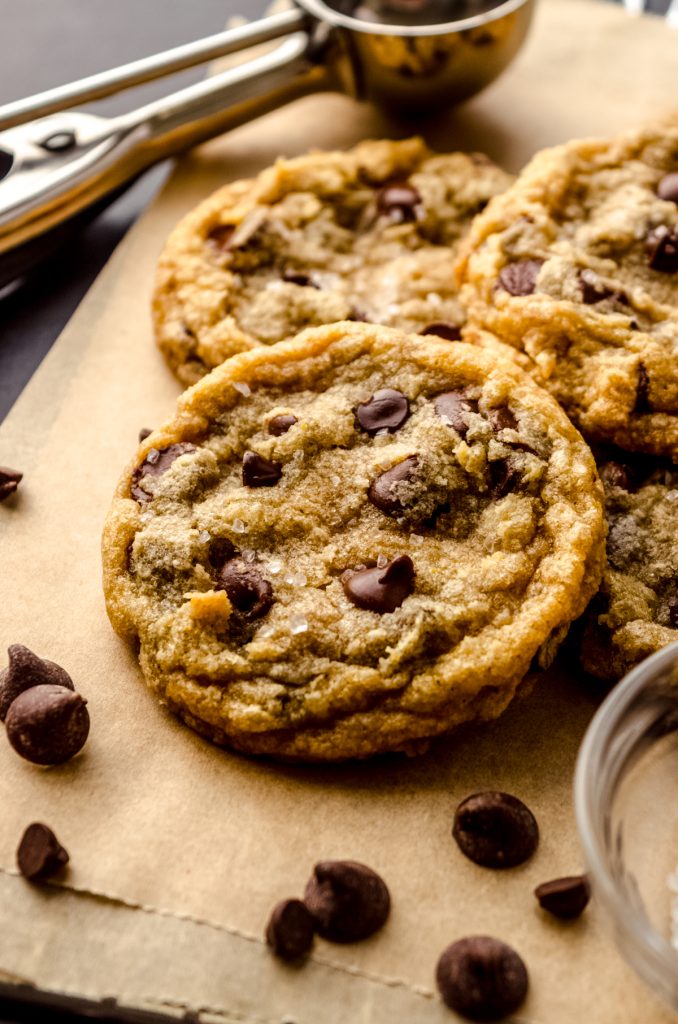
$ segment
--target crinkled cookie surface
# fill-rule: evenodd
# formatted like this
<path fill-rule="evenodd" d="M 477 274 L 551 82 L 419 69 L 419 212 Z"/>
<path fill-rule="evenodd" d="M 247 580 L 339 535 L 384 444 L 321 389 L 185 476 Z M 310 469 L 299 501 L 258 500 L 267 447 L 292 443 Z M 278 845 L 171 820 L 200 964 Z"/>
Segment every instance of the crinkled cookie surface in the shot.
<path fill-rule="evenodd" d="M 674 120 L 609 140 L 575 141 L 538 154 L 506 193 L 493 201 L 474 223 L 457 268 L 471 320 L 489 329 L 530 358 L 533 374 L 549 389 L 588 438 L 612 442 L 627 449 L 678 458 L 678 122 Z"/>
<path fill-rule="evenodd" d="M 552 398 L 511 363 L 467 344 L 409 335 L 372 324 L 342 323 L 306 331 L 291 341 L 234 356 L 181 397 L 175 418 L 143 442 L 118 489 L 104 534 L 105 593 L 111 622 L 122 635 L 139 640 L 142 670 L 151 689 L 194 728 L 220 743 L 251 752 L 309 760 L 333 760 L 404 748 L 468 720 L 493 718 L 507 706 L 534 659 L 546 662 L 570 621 L 582 612 L 599 583 L 604 555 L 602 491 L 590 451 Z"/>
<path fill-rule="evenodd" d="M 269 345 L 293 336 L 305 327 L 348 319 L 373 321 L 417 332 L 432 326 L 455 338 L 465 319 L 451 267 L 459 241 L 489 199 L 506 188 L 513 179 L 480 154 L 433 155 L 420 140 L 366 142 L 347 152 L 314 153 L 295 159 L 279 161 L 253 180 L 226 185 L 184 218 L 171 235 L 159 262 L 153 305 L 156 340 L 173 370 L 185 384 L 191 384 L 230 355 L 260 344 Z"/>

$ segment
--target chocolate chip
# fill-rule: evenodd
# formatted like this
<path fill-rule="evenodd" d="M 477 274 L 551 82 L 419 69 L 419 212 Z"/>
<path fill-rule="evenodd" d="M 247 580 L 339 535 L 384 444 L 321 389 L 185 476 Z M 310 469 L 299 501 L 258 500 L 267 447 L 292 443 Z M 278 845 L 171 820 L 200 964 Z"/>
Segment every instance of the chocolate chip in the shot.
<path fill-rule="evenodd" d="M 282 475 L 282 464 L 269 460 L 253 451 L 246 451 L 243 456 L 242 465 L 242 481 L 244 486 L 251 487 L 267 487 L 276 486 Z"/>
<path fill-rule="evenodd" d="M 302 287 L 311 287 L 317 289 L 321 287 L 314 278 L 310 275 L 290 269 L 283 269 L 281 276 L 283 281 L 287 283 L 292 283 Z"/>
<path fill-rule="evenodd" d="M 208 560 L 213 568 L 221 569 L 224 565 L 224 563 L 234 558 L 236 554 L 236 550 L 230 539 L 223 537 L 216 537 L 209 540 L 208 555 Z"/>
<path fill-rule="evenodd" d="M 143 428 L 139 430 L 138 438 L 140 444 L 153 432 L 151 428 Z"/>
<path fill-rule="evenodd" d="M 68 760 L 82 749 L 89 733 L 90 721 L 85 700 L 78 694 L 63 686 L 51 684 L 40 684 L 21 693 L 11 704 L 6 716 L 6 728 L 9 741 L 16 752 L 32 763 L 43 765 L 56 765 Z"/>
<path fill-rule="evenodd" d="M 510 457 L 506 459 L 494 460 L 488 464 L 489 484 L 489 489 L 493 498 L 500 499 L 504 497 L 514 489 L 521 479 L 521 474 Z"/>
<path fill-rule="evenodd" d="M 678 173 L 674 172 L 668 174 L 662 178 L 657 187 L 657 196 L 663 200 L 678 204 Z"/>
<path fill-rule="evenodd" d="M 495 433 L 507 429 L 517 430 L 518 426 L 518 422 L 508 406 L 504 405 L 489 410 L 489 418 Z"/>
<path fill-rule="evenodd" d="M 22 875 L 29 880 L 35 882 L 42 882 L 52 877 L 60 871 L 69 861 L 69 856 L 49 827 L 40 823 L 33 823 L 26 828 L 18 847 L 16 855 L 17 865 Z"/>
<path fill-rule="evenodd" d="M 417 455 L 408 457 L 382 473 L 371 482 L 368 491 L 368 497 L 371 503 L 386 515 L 393 516 L 398 516 L 402 514 L 404 507 L 397 493 L 397 484 L 403 481 L 409 481 L 414 474 L 419 463 L 419 459 Z"/>
<path fill-rule="evenodd" d="M 314 920 L 316 929 L 321 936 L 334 942 L 342 943 L 355 942 L 368 938 L 383 926 L 390 912 L 390 896 L 386 884 L 378 874 L 363 864 L 351 861 L 327 861 L 316 864 L 314 874 L 306 887 L 304 901 Z"/>
<path fill-rule="evenodd" d="M 249 619 L 261 618 L 272 606 L 274 599 L 272 584 L 263 577 L 255 566 L 240 559 L 231 559 L 224 565 L 220 571 L 216 588 L 225 591 L 235 610 Z"/>
<path fill-rule="evenodd" d="M 434 407 L 437 414 L 456 430 L 462 438 L 466 437 L 469 427 L 469 414 L 478 412 L 478 402 L 470 397 L 463 391 L 453 391 L 438 395 L 434 400 Z"/>
<path fill-rule="evenodd" d="M 559 919 L 568 920 L 576 918 L 582 914 L 590 899 L 591 892 L 589 883 L 586 876 L 580 875 L 560 878 L 543 883 L 534 890 L 534 894 L 542 908 Z"/>
<path fill-rule="evenodd" d="M 639 413 L 647 413 L 651 411 L 651 406 L 649 400 L 649 388 L 650 380 L 648 372 L 643 363 L 639 363 L 636 397 L 634 412 Z"/>
<path fill-rule="evenodd" d="M 393 182 L 382 187 L 377 194 L 377 205 L 379 213 L 387 216 L 394 223 L 413 222 L 417 220 L 418 212 L 421 207 L 422 197 L 416 188 L 406 181 Z"/>
<path fill-rule="evenodd" d="M 452 834 L 463 854 L 475 863 L 485 867 L 500 868 L 512 867 L 522 863 L 535 852 L 539 839 L 539 829 L 534 816 L 524 803 L 514 796 L 502 792 L 488 791 L 475 794 L 467 798 L 459 805 L 455 814 Z"/>
<path fill-rule="evenodd" d="M 603 484 L 607 487 L 617 487 L 626 491 L 632 491 L 632 484 L 631 473 L 629 467 L 619 462 L 613 461 L 608 461 L 601 466 L 599 472 Z"/>
<path fill-rule="evenodd" d="M 217 225 L 210 230 L 207 236 L 210 243 L 217 249 L 227 251 L 232 238 L 235 232 L 235 225 Z"/>
<path fill-rule="evenodd" d="M 313 917 L 304 903 L 297 899 L 287 899 L 277 904 L 272 913 L 266 929 L 266 941 L 276 955 L 285 960 L 294 960 L 307 955 L 313 944 L 315 927 Z"/>
<path fill-rule="evenodd" d="M 457 325 L 450 322 L 435 322 L 426 326 L 419 331 L 419 335 L 434 335 L 448 341 L 459 341 L 462 335 L 461 328 Z"/>
<path fill-rule="evenodd" d="M 534 293 L 538 276 L 544 261 L 537 259 L 524 259 L 504 266 L 499 274 L 499 283 L 503 289 L 513 296 L 527 296 Z"/>
<path fill-rule="evenodd" d="M 678 597 L 670 597 L 667 602 L 669 622 L 672 629 L 678 629 Z"/>
<path fill-rule="evenodd" d="M 152 494 L 144 489 L 142 482 L 146 477 L 156 477 L 165 473 L 179 456 L 197 450 L 193 444 L 182 442 L 160 449 L 151 448 L 141 465 L 137 466 L 132 474 L 131 493 L 132 497 L 140 503 L 152 500 Z"/>
<path fill-rule="evenodd" d="M 399 391 L 386 387 L 375 392 L 370 399 L 365 402 L 359 403 L 355 411 L 356 419 L 360 428 L 372 436 L 382 429 L 392 433 L 402 426 L 409 416 L 410 412 L 408 399 Z"/>
<path fill-rule="evenodd" d="M 8 648 L 9 665 L 0 674 L 0 721 L 4 721 L 11 704 L 20 694 L 37 685 L 52 684 L 74 690 L 74 685 L 70 676 L 62 667 L 51 661 L 40 658 L 23 645 L 15 644 Z"/>
<path fill-rule="evenodd" d="M 23 474 L 7 467 L 0 467 L 0 503 L 17 491 L 18 486 L 23 477 Z"/>
<path fill-rule="evenodd" d="M 472 1021 L 481 1022 L 497 1021 L 516 1011 L 524 1001 L 528 987 L 528 974 L 523 960 L 511 947 L 499 940 L 488 936 L 475 936 L 462 939 L 447 947 L 438 961 L 436 972 L 436 982 L 444 1002 L 451 1009 Z"/>
<path fill-rule="evenodd" d="M 626 296 L 621 292 L 611 289 L 606 285 L 602 283 L 596 274 L 592 270 L 585 269 L 579 273 L 579 278 L 582 294 L 582 299 L 585 304 L 596 304 L 607 299 L 615 299 L 623 302 L 627 302 Z"/>
<path fill-rule="evenodd" d="M 651 231 L 646 240 L 646 250 L 649 260 L 649 264 L 652 269 L 664 273 L 675 273 L 678 269 L 678 230 L 668 228 L 664 224 Z"/>
<path fill-rule="evenodd" d="M 414 590 L 415 572 L 413 562 L 409 556 L 403 554 L 384 566 L 359 570 L 350 570 L 341 578 L 346 595 L 353 604 L 360 608 L 381 614 L 390 613 L 402 605 L 404 601 Z"/>
<path fill-rule="evenodd" d="M 368 315 L 364 312 L 358 308 L 354 307 L 347 318 L 348 320 L 356 322 L 362 322 L 366 323 L 370 322 Z"/>
<path fill-rule="evenodd" d="M 298 422 L 297 418 L 293 415 L 289 414 L 279 414 L 271 419 L 268 424 L 268 433 L 273 436 L 280 436 L 285 434 L 292 426 Z"/>

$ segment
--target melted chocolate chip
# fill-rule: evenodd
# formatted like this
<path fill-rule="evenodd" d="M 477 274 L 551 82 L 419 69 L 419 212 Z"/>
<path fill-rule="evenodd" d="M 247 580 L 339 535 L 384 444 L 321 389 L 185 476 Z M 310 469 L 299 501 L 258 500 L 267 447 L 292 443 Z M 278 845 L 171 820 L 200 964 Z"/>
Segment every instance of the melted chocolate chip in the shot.
<path fill-rule="evenodd" d="M 67 761 L 81 750 L 88 736 L 90 723 L 85 701 L 80 695 L 61 685 L 41 684 L 22 692 L 11 704 L 6 716 L 7 737 L 14 750 L 27 760 L 39 765 L 55 765 Z"/>
<path fill-rule="evenodd" d="M 438 395 L 434 400 L 434 406 L 436 413 L 453 427 L 462 438 L 466 437 L 469 427 L 469 414 L 478 412 L 478 403 L 475 399 L 468 397 L 464 391 L 453 391 Z"/>
<path fill-rule="evenodd" d="M 236 550 L 230 539 L 223 537 L 216 537 L 209 540 L 208 557 L 211 566 L 218 569 L 222 568 L 226 562 L 232 559 L 236 556 Z"/>
<path fill-rule="evenodd" d="M 409 416 L 410 412 L 408 399 L 399 391 L 386 387 L 375 392 L 370 399 L 365 402 L 359 403 L 355 411 L 356 420 L 361 429 L 372 436 L 382 429 L 392 433 L 402 426 Z"/>
<path fill-rule="evenodd" d="M 238 559 L 231 559 L 225 563 L 219 574 L 216 588 L 225 591 L 234 609 L 239 613 L 249 619 L 259 618 L 266 614 L 274 602 L 273 588 L 270 582 L 263 577 L 255 566 Z"/>
<path fill-rule="evenodd" d="M 243 456 L 242 465 L 242 481 L 244 486 L 251 487 L 271 487 L 276 485 L 282 476 L 282 465 L 267 459 L 254 451 L 246 451 Z"/>
<path fill-rule="evenodd" d="M 49 827 L 41 823 L 33 823 L 27 827 L 18 846 L 16 855 L 17 865 L 22 875 L 27 879 L 34 882 L 40 882 L 48 880 L 58 873 L 69 862 L 69 856 L 66 850 L 62 847 L 54 833 Z"/>
<path fill-rule="evenodd" d="M 488 415 L 494 431 L 498 433 L 503 430 L 508 429 L 516 430 L 519 427 L 516 419 L 509 407 L 505 405 L 496 407 L 490 410 Z"/>
<path fill-rule="evenodd" d="M 393 182 L 382 187 L 377 194 L 377 205 L 379 213 L 387 216 L 394 223 L 413 222 L 417 220 L 418 211 L 421 207 L 422 199 L 420 193 L 407 181 Z"/>
<path fill-rule="evenodd" d="M 462 853 L 475 863 L 484 867 L 505 868 L 516 866 L 527 860 L 536 850 L 539 839 L 539 829 L 534 816 L 524 803 L 514 796 L 503 792 L 490 791 L 475 794 L 467 798 L 458 806 L 454 819 L 452 834 Z"/>
<path fill-rule="evenodd" d="M 390 896 L 387 886 L 377 873 L 361 863 L 349 861 L 328 861 L 316 864 L 313 876 L 306 887 L 304 901 L 314 920 L 316 929 L 322 937 L 334 942 L 343 943 L 360 941 L 369 937 L 381 928 L 387 920 L 390 910 Z"/>
<path fill-rule="evenodd" d="M 678 173 L 674 172 L 668 174 L 662 178 L 657 187 L 657 196 L 663 200 L 678 204 Z"/>
<path fill-rule="evenodd" d="M 451 1009 L 472 1021 L 481 1022 L 497 1021 L 516 1011 L 524 1001 L 528 987 L 528 974 L 523 960 L 511 947 L 497 939 L 487 936 L 474 936 L 459 940 L 446 948 L 438 962 L 436 972 L 436 982 L 444 1002 Z"/>
<path fill-rule="evenodd" d="M 591 892 L 589 882 L 584 875 L 559 878 L 542 884 L 535 889 L 534 894 L 542 908 L 557 918 L 564 920 L 570 920 L 579 917 L 589 903 Z"/>
<path fill-rule="evenodd" d="M 210 243 L 219 250 L 228 251 L 230 242 L 235 232 L 235 225 L 217 225 L 210 230 L 207 237 Z"/>
<path fill-rule="evenodd" d="M 649 388 L 650 380 L 648 372 L 643 363 L 640 363 L 638 369 L 638 377 L 636 397 L 634 412 L 639 413 L 647 413 L 651 411 L 651 407 L 649 399 Z"/>
<path fill-rule="evenodd" d="M 596 304 L 607 299 L 611 299 L 628 305 L 628 300 L 623 292 L 618 290 L 610 289 L 607 285 L 603 284 L 595 273 L 591 270 L 585 269 L 579 274 L 579 278 L 582 294 L 582 299 L 585 304 Z"/>
<path fill-rule="evenodd" d="M 353 604 L 360 608 L 382 614 L 389 613 L 401 606 L 406 598 L 414 592 L 415 572 L 413 562 L 409 556 L 401 555 L 385 566 L 358 570 L 350 570 L 341 578 L 346 595 Z"/>
<path fill-rule="evenodd" d="M 449 341 L 459 341 L 462 335 L 461 328 L 457 325 L 450 322 L 434 322 L 421 329 L 419 335 L 433 335 Z"/>
<path fill-rule="evenodd" d="M 317 289 L 321 287 L 311 275 L 296 271 L 292 269 L 284 269 L 281 276 L 283 281 L 287 283 L 291 283 L 303 287 L 309 287 Z"/>
<path fill-rule="evenodd" d="M 651 269 L 664 273 L 675 273 L 678 269 L 678 230 L 662 225 L 653 230 L 648 236 L 646 242 L 646 249 Z"/>
<path fill-rule="evenodd" d="M 539 259 L 523 259 L 503 267 L 499 274 L 499 285 L 512 296 L 527 296 L 534 293 L 538 276 L 544 261 Z"/>
<path fill-rule="evenodd" d="M 397 484 L 403 481 L 408 481 L 413 477 L 420 459 L 415 455 L 403 460 L 381 474 L 372 481 L 368 490 L 368 497 L 371 503 L 386 515 L 399 517 L 405 509 L 397 494 Z"/>
<path fill-rule="evenodd" d="M 132 475 L 131 494 L 136 501 L 141 503 L 152 500 L 152 495 L 143 488 L 142 480 L 147 477 L 156 477 L 165 473 L 179 456 L 197 450 L 193 444 L 183 442 L 174 444 L 162 449 L 152 448 L 147 454 L 140 466 L 136 467 Z"/>
<path fill-rule="evenodd" d="M 285 960 L 295 960 L 307 955 L 313 944 L 315 927 L 313 917 L 304 903 L 297 899 L 287 899 L 276 905 L 269 920 L 266 931 L 266 942 L 277 956 Z"/>
<path fill-rule="evenodd" d="M 292 426 L 298 422 L 297 418 L 291 414 L 280 414 L 273 417 L 268 423 L 268 433 L 273 436 L 280 436 L 285 434 Z"/>
<path fill-rule="evenodd" d="M 489 489 L 492 496 L 498 499 L 502 498 L 512 491 L 516 485 L 520 480 L 520 473 L 513 461 L 510 457 L 506 459 L 497 460 L 490 462 L 488 466 L 489 480 Z"/>
<path fill-rule="evenodd" d="M 0 674 L 0 721 L 4 721 L 11 704 L 20 694 L 37 685 L 52 684 L 74 690 L 74 684 L 69 674 L 56 663 L 41 658 L 21 644 L 13 644 L 8 649 L 9 665 Z"/>
<path fill-rule="evenodd" d="M 19 484 L 23 477 L 22 473 L 6 467 L 0 467 L 0 503 L 17 491 Z"/>

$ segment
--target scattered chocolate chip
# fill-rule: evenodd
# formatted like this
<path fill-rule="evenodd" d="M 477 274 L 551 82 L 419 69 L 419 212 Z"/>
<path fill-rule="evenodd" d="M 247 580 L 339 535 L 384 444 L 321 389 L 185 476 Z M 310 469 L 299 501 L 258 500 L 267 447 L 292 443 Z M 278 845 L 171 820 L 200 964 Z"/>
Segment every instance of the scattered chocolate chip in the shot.
<path fill-rule="evenodd" d="M 314 278 L 310 275 L 290 269 L 284 269 L 281 275 L 283 282 L 290 283 L 303 287 L 309 287 L 317 289 L 321 287 Z"/>
<path fill-rule="evenodd" d="M 386 515 L 393 516 L 398 516 L 402 514 L 404 507 L 397 494 L 397 484 L 411 479 L 415 472 L 420 459 L 415 455 L 403 460 L 381 474 L 372 481 L 368 489 L 368 497 L 371 503 Z"/>
<path fill-rule="evenodd" d="M 503 267 L 499 274 L 499 283 L 503 289 L 513 296 L 527 296 L 534 293 L 538 276 L 544 261 L 539 259 L 523 259 Z"/>
<path fill-rule="evenodd" d="M 511 429 L 516 430 L 518 427 L 518 423 L 514 415 L 508 406 L 504 405 L 489 410 L 489 418 L 495 432 L 499 432 L 506 429 Z"/>
<path fill-rule="evenodd" d="M 358 404 L 355 413 L 358 424 L 368 434 L 373 435 L 384 429 L 392 433 L 402 426 L 410 414 L 409 402 L 405 395 L 399 391 L 386 387 L 375 392 L 369 400 Z"/>
<path fill-rule="evenodd" d="M 407 181 L 393 182 L 382 187 L 377 194 L 377 205 L 379 213 L 388 216 L 393 223 L 413 222 L 417 220 L 418 211 L 421 207 L 422 198 L 419 192 Z"/>
<path fill-rule="evenodd" d="M 438 395 L 434 400 L 434 406 L 436 413 L 453 427 L 462 438 L 466 437 L 469 427 L 469 414 L 478 412 L 478 403 L 475 399 L 468 397 L 464 391 L 453 391 Z"/>
<path fill-rule="evenodd" d="M 489 484 L 489 489 L 492 496 L 496 499 L 500 499 L 504 497 L 513 490 L 520 480 L 520 473 L 513 461 L 510 457 L 506 459 L 494 460 L 488 464 Z"/>
<path fill-rule="evenodd" d="M 35 882 L 42 882 L 52 877 L 60 871 L 69 861 L 69 856 L 67 852 L 61 845 L 52 830 L 46 825 L 39 823 L 33 823 L 26 828 L 18 847 L 16 855 L 17 865 L 22 875 L 29 880 Z"/>
<path fill-rule="evenodd" d="M 263 577 L 255 566 L 238 559 L 231 559 L 221 568 L 216 587 L 225 591 L 235 610 L 250 619 L 260 618 L 269 610 L 274 600 L 273 589 L 271 583 Z"/>
<path fill-rule="evenodd" d="M 232 238 L 235 232 L 235 225 L 217 225 L 210 230 L 207 237 L 210 243 L 217 249 L 227 251 Z"/>
<path fill-rule="evenodd" d="M 0 467 L 0 503 L 17 491 L 18 486 L 23 477 L 23 474 L 7 467 Z"/>
<path fill-rule="evenodd" d="M 27 760 L 39 765 L 55 765 L 67 761 L 82 749 L 89 733 L 90 721 L 85 701 L 80 695 L 61 685 L 41 684 L 22 692 L 11 704 L 5 719 L 8 739 L 14 750 Z"/>
<path fill-rule="evenodd" d="M 639 363 L 638 370 L 638 376 L 636 398 L 634 412 L 639 413 L 647 413 L 651 411 L 651 406 L 649 400 L 649 388 L 650 380 L 648 372 L 643 363 Z"/>
<path fill-rule="evenodd" d="M 313 917 L 304 903 L 297 899 L 287 899 L 277 904 L 272 913 L 266 929 L 266 941 L 276 955 L 285 960 L 295 960 L 307 955 L 313 944 L 315 928 Z"/>
<path fill-rule="evenodd" d="M 678 269 L 678 230 L 669 228 L 662 224 L 649 233 L 646 242 L 646 249 L 651 269 L 664 273 L 675 273 Z"/>
<path fill-rule="evenodd" d="M 662 178 L 657 187 L 657 196 L 663 200 L 678 204 L 678 173 L 674 172 L 668 174 Z"/>
<path fill-rule="evenodd" d="M 627 491 L 632 491 L 632 484 L 631 473 L 628 466 L 616 461 L 608 461 L 601 466 L 599 472 L 603 484 L 607 487 L 617 487 Z"/>
<path fill-rule="evenodd" d="M 526 861 L 535 851 L 539 840 L 539 829 L 534 816 L 524 803 L 514 796 L 502 792 L 488 791 L 471 795 L 459 805 L 455 814 L 452 834 L 463 854 L 475 863 L 484 867 L 499 868 L 513 867 Z"/>
<path fill-rule="evenodd" d="M 360 570 L 350 570 L 343 575 L 342 582 L 346 595 L 353 604 L 360 608 L 381 614 L 390 613 L 402 605 L 404 601 L 414 590 L 415 572 L 413 562 L 409 556 L 401 555 L 383 567 L 368 568 Z"/>
<path fill-rule="evenodd" d="M 448 341 L 459 341 L 462 335 L 461 328 L 457 325 L 450 322 L 441 322 L 432 323 L 426 326 L 419 331 L 419 335 L 434 335 Z"/>
<path fill-rule="evenodd" d="M 667 602 L 669 622 L 672 629 L 678 629 L 678 597 L 670 597 Z"/>
<path fill-rule="evenodd" d="M 559 878 L 539 885 L 534 891 L 535 896 L 543 909 L 559 919 L 568 920 L 576 918 L 582 914 L 590 899 L 591 892 L 589 883 L 585 875 Z"/>
<path fill-rule="evenodd" d="M 481 1022 L 497 1021 L 516 1011 L 524 1001 L 528 987 L 528 974 L 523 960 L 511 947 L 499 940 L 488 936 L 474 936 L 459 940 L 446 948 L 438 961 L 436 972 L 436 982 L 444 1002 L 451 1009 L 472 1021 Z"/>
<path fill-rule="evenodd" d="M 582 299 L 585 304 L 596 304 L 606 299 L 620 298 L 625 300 L 623 293 L 611 289 L 606 285 L 601 282 L 596 273 L 588 269 L 580 271 L 579 278 L 582 294 Z"/>
<path fill-rule="evenodd" d="M 195 445 L 185 442 L 173 444 L 163 449 L 152 448 L 147 454 L 143 462 L 134 471 L 132 475 L 131 494 L 134 499 L 141 503 L 152 500 L 152 495 L 143 488 L 142 482 L 145 477 L 156 477 L 165 473 L 179 456 L 196 450 Z"/>
<path fill-rule="evenodd" d="M 273 436 L 280 436 L 285 434 L 292 426 L 298 422 L 297 418 L 293 415 L 289 414 L 280 414 L 271 418 L 268 424 L 268 433 Z"/>
<path fill-rule="evenodd" d="M 351 861 L 326 861 L 315 865 L 313 876 L 306 887 L 304 901 L 314 920 L 317 932 L 324 938 L 337 943 L 355 942 L 368 938 L 383 926 L 390 912 L 390 896 L 387 886 L 378 874 L 363 864 Z"/>
<path fill-rule="evenodd" d="M 140 444 L 153 432 L 151 428 L 143 428 L 139 430 L 138 438 Z"/>
<path fill-rule="evenodd" d="M 243 456 L 242 465 L 242 481 L 244 486 L 251 487 L 268 487 L 275 486 L 282 477 L 282 464 L 269 460 L 253 451 L 246 451 Z"/>
<path fill-rule="evenodd" d="M 0 721 L 4 721 L 11 704 L 20 694 L 37 685 L 52 684 L 74 690 L 74 685 L 70 676 L 62 667 L 51 661 L 41 658 L 21 644 L 13 644 L 8 649 L 9 665 L 0 674 Z"/>

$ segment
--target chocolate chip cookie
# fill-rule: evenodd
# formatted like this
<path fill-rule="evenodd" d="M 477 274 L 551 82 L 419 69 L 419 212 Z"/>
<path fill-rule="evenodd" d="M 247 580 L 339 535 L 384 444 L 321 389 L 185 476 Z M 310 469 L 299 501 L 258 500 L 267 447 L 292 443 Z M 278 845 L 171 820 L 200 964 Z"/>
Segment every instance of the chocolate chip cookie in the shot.
<path fill-rule="evenodd" d="M 456 339 L 465 318 L 451 270 L 452 255 L 471 221 L 492 196 L 506 188 L 512 179 L 481 154 L 433 155 L 419 138 L 399 142 L 369 141 L 348 152 L 313 153 L 293 160 L 281 160 L 253 180 L 226 185 L 189 214 L 172 233 L 160 260 L 153 304 L 156 341 L 182 383 L 191 384 L 227 357 L 260 344 L 269 345 L 292 336 L 305 327 L 347 319 L 388 324 L 415 332 L 434 329 Z"/>
<path fill-rule="evenodd" d="M 494 200 L 474 224 L 457 267 L 471 319 L 490 329 L 530 358 L 534 374 L 549 389 L 588 438 L 678 459 L 678 120 L 612 139 L 576 141 L 538 154 L 504 195 Z"/>
<path fill-rule="evenodd" d="M 602 588 L 586 613 L 581 656 L 585 669 L 599 678 L 616 681 L 640 661 L 678 638 L 678 466 L 659 460 L 630 457 L 626 452 L 599 453 L 600 474 L 604 484 L 609 531 L 607 543 L 608 566 L 604 573 Z"/>
<path fill-rule="evenodd" d="M 468 720 L 495 718 L 507 705 L 532 664 L 546 664 L 569 622 L 582 612 L 599 585 L 604 553 L 602 490 L 590 451 L 552 398 L 511 362 L 467 344 L 401 333 L 383 326 L 345 322 L 308 330 L 290 341 L 233 356 L 179 399 L 176 417 L 143 441 L 117 492 L 104 535 L 105 590 L 110 618 L 117 632 L 139 643 L 141 666 L 150 688 L 191 726 L 217 742 L 250 752 L 308 760 L 335 760 L 406 748 Z"/>

